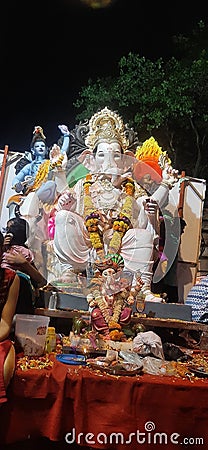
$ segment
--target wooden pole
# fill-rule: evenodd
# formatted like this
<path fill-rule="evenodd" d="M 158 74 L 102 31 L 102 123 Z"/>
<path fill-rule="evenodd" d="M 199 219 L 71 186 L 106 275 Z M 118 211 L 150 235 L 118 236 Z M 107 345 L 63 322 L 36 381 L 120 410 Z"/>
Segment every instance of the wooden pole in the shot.
<path fill-rule="evenodd" d="M 8 145 L 5 145 L 4 152 L 4 156 L 2 162 L 2 164 L 0 174 L 0 202 L 1 202 L 3 187 L 4 180 L 6 168 L 7 159 L 8 155 L 8 149 L 9 149 Z"/>
<path fill-rule="evenodd" d="M 183 214 L 184 200 L 185 192 L 186 182 L 185 180 L 181 182 L 180 187 L 179 201 L 178 208 L 178 214 L 180 218 L 183 218 Z M 185 178 L 185 171 L 182 171 L 181 173 L 181 177 L 184 178 Z"/>

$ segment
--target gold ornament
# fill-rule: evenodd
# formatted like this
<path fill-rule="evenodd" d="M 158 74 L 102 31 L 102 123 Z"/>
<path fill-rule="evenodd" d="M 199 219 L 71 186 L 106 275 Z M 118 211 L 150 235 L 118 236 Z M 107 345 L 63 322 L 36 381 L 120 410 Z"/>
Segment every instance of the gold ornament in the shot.
<path fill-rule="evenodd" d="M 121 146 L 121 148 L 125 151 L 129 145 L 129 142 L 125 134 L 125 127 L 122 119 L 116 112 L 112 111 L 106 107 L 100 111 L 92 116 L 89 122 L 89 131 L 86 137 L 85 142 L 86 146 L 92 151 L 94 150 L 98 143 L 103 142 L 109 142 L 107 143 L 118 142 Z"/>
<path fill-rule="evenodd" d="M 48 159 L 44 161 L 43 162 L 40 166 L 36 174 L 36 176 L 33 184 L 27 188 L 26 192 L 26 196 L 29 192 L 33 192 L 38 189 L 39 189 L 42 184 L 47 180 L 49 171 L 53 170 L 56 168 L 60 168 L 62 165 L 62 161 L 63 163 L 64 156 L 61 154 L 57 160 L 53 162 Z"/>

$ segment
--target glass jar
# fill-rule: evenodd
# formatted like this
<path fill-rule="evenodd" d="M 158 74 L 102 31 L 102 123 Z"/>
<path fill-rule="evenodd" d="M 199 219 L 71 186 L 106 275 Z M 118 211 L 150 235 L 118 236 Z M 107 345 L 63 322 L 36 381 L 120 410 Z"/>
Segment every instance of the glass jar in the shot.
<path fill-rule="evenodd" d="M 49 300 L 48 309 L 52 310 L 56 310 L 57 302 L 57 294 L 56 292 L 52 292 L 50 297 Z"/>

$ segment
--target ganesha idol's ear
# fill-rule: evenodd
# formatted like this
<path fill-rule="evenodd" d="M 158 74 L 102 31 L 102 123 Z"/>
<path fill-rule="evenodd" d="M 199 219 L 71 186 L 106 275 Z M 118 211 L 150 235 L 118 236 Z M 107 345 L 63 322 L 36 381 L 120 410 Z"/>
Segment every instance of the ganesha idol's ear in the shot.
<path fill-rule="evenodd" d="M 130 150 L 126 150 L 124 153 L 125 155 L 130 156 L 135 158 L 135 154 Z"/>
<path fill-rule="evenodd" d="M 132 151 L 128 150 L 124 152 L 123 157 L 123 169 L 124 173 L 128 171 L 132 171 L 133 169 L 133 167 L 137 161 L 135 155 Z"/>
<path fill-rule="evenodd" d="M 95 159 L 92 151 L 88 149 L 87 149 L 83 151 L 78 158 L 78 161 L 87 169 L 91 171 L 94 171 L 95 169 Z"/>
<path fill-rule="evenodd" d="M 93 156 L 93 154 L 91 150 L 87 149 L 83 151 L 78 158 L 79 162 L 82 163 L 86 160 L 87 157 Z"/>

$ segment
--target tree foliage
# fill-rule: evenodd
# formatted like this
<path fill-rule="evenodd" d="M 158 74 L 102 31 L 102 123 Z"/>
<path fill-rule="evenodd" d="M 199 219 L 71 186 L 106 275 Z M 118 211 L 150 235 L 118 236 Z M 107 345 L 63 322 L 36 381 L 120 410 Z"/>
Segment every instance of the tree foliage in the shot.
<path fill-rule="evenodd" d="M 205 40 L 204 35 L 208 36 L 208 30 L 201 21 L 188 39 L 182 36 L 175 37 L 176 52 L 180 52 L 180 57 L 172 56 L 167 62 L 162 58 L 152 61 L 132 52 L 120 59 L 118 66 L 118 73 L 115 77 L 100 78 L 95 81 L 89 80 L 87 86 L 83 86 L 74 107 L 78 108 L 77 120 L 81 121 L 89 118 L 98 110 L 106 106 L 119 112 L 125 121 L 137 131 L 139 139 L 143 141 L 153 135 L 163 149 L 168 151 L 174 166 L 192 176 L 203 178 L 208 178 L 207 172 L 208 166 L 208 153 L 207 149 L 208 141 L 208 67 L 207 50 L 203 48 Z"/>

